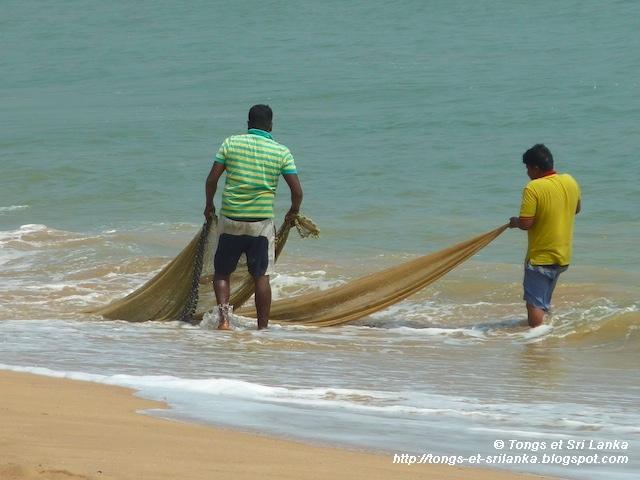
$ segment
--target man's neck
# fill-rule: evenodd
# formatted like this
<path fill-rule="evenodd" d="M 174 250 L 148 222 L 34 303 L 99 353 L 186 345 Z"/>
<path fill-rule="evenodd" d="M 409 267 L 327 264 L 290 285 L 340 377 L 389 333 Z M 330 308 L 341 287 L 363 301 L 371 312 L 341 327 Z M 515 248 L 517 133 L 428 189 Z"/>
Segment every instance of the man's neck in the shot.
<path fill-rule="evenodd" d="M 271 132 L 253 127 L 248 129 L 248 133 L 251 134 L 257 135 L 271 139 L 273 139 Z"/>

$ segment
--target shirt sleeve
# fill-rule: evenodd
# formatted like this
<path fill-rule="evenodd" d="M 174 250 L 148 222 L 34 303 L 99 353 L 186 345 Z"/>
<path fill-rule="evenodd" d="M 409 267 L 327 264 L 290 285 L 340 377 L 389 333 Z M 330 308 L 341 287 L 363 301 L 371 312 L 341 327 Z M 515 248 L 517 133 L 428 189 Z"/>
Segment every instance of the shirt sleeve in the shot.
<path fill-rule="evenodd" d="M 281 173 L 282 175 L 293 174 L 297 174 L 297 169 L 292 154 L 287 150 L 282 160 Z"/>
<path fill-rule="evenodd" d="M 229 139 L 226 139 L 222 144 L 219 149 L 215 156 L 214 164 L 215 163 L 220 163 L 224 165 L 226 164 L 226 157 L 229 145 Z"/>
<path fill-rule="evenodd" d="M 537 204 L 538 202 L 537 197 L 533 189 L 529 186 L 526 186 L 523 192 L 519 217 L 535 217 L 537 209 Z"/>

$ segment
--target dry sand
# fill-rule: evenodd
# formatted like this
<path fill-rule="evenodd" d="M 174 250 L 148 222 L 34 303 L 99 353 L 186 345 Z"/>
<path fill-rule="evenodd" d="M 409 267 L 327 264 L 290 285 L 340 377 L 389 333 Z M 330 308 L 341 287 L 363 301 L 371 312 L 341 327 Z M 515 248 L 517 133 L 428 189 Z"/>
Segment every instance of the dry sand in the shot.
<path fill-rule="evenodd" d="M 0 372 L 0 480 L 37 479 L 65 480 L 88 479 L 174 480 L 249 479 L 435 479 L 439 480 L 466 479 L 498 480 L 547 478 L 490 470 L 428 465 L 400 465 L 392 463 L 392 456 L 366 453 L 336 448 L 320 447 L 244 433 L 155 418 L 134 412 L 144 409 L 165 408 L 164 404 L 138 398 L 128 389 L 12 372 Z"/>

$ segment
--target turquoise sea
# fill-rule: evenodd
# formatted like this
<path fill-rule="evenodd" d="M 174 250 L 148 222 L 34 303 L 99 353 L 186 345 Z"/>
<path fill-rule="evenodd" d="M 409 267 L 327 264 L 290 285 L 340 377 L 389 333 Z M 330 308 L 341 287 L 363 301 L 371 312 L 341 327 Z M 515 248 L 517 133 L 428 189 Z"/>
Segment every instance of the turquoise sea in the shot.
<path fill-rule="evenodd" d="M 126 384 L 158 397 L 151 377 L 194 380 L 198 387 L 166 393 L 179 417 L 296 437 L 314 420 L 328 426 L 310 440 L 384 450 L 470 454 L 493 451 L 493 437 L 524 439 L 599 438 L 632 441 L 629 465 L 497 465 L 572 478 L 632 479 L 640 467 L 640 377 L 637 366 L 640 350 L 640 253 L 640 175 L 636 158 L 640 149 L 640 3 L 633 1 L 341 1 L 46 2 L 4 0 L 0 5 L 0 268 L 0 366 L 104 381 L 127 374 Z M 265 336 L 244 329 L 222 340 L 209 330 L 153 323 L 142 326 L 89 319 L 79 311 L 118 298 L 146 280 L 184 246 L 203 222 L 204 182 L 219 144 L 229 135 L 244 132 L 248 107 L 266 102 L 274 109 L 274 137 L 293 151 L 305 192 L 303 209 L 322 229 L 321 240 L 291 240 L 274 284 L 277 297 L 324 288 L 491 230 L 518 212 L 521 191 L 528 179 L 520 155 L 533 144 L 543 142 L 553 151 L 558 171 L 571 173 L 581 185 L 583 210 L 576 220 L 573 267 L 560 279 L 550 328 L 533 335 L 522 326 L 521 269 L 526 240 L 521 231 L 508 231 L 463 266 L 417 296 L 350 328 L 301 331 L 277 327 Z M 224 420 L 214 418 L 188 396 L 196 390 L 213 404 L 240 405 Z M 198 360 L 227 354 L 230 367 L 198 368 Z M 288 192 L 283 181 L 277 203 L 280 219 L 288 208 Z M 270 409 L 250 399 L 263 391 Z M 134 362 L 128 355 L 137 344 L 143 355 Z M 382 432 L 390 432 L 386 447 L 376 443 Z M 274 425 L 274 414 L 292 419 Z"/>

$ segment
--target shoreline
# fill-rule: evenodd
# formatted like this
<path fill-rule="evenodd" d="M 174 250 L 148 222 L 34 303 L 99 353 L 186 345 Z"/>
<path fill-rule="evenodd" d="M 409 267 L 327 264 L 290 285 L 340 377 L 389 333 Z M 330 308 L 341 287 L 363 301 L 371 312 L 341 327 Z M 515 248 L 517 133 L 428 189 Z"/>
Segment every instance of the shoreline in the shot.
<path fill-rule="evenodd" d="M 0 375 L 3 395 L 0 401 L 0 421 L 3 426 L 0 436 L 0 477 L 9 480 L 110 479 L 114 480 L 163 479 L 203 480 L 213 478 L 217 475 L 239 479 L 270 478 L 285 478 L 405 479 L 540 480 L 552 477 L 478 468 L 435 465 L 395 465 L 390 455 L 314 445 L 228 429 L 175 421 L 138 413 L 142 410 L 169 408 L 165 403 L 138 398 L 129 388 L 1 370 Z"/>

